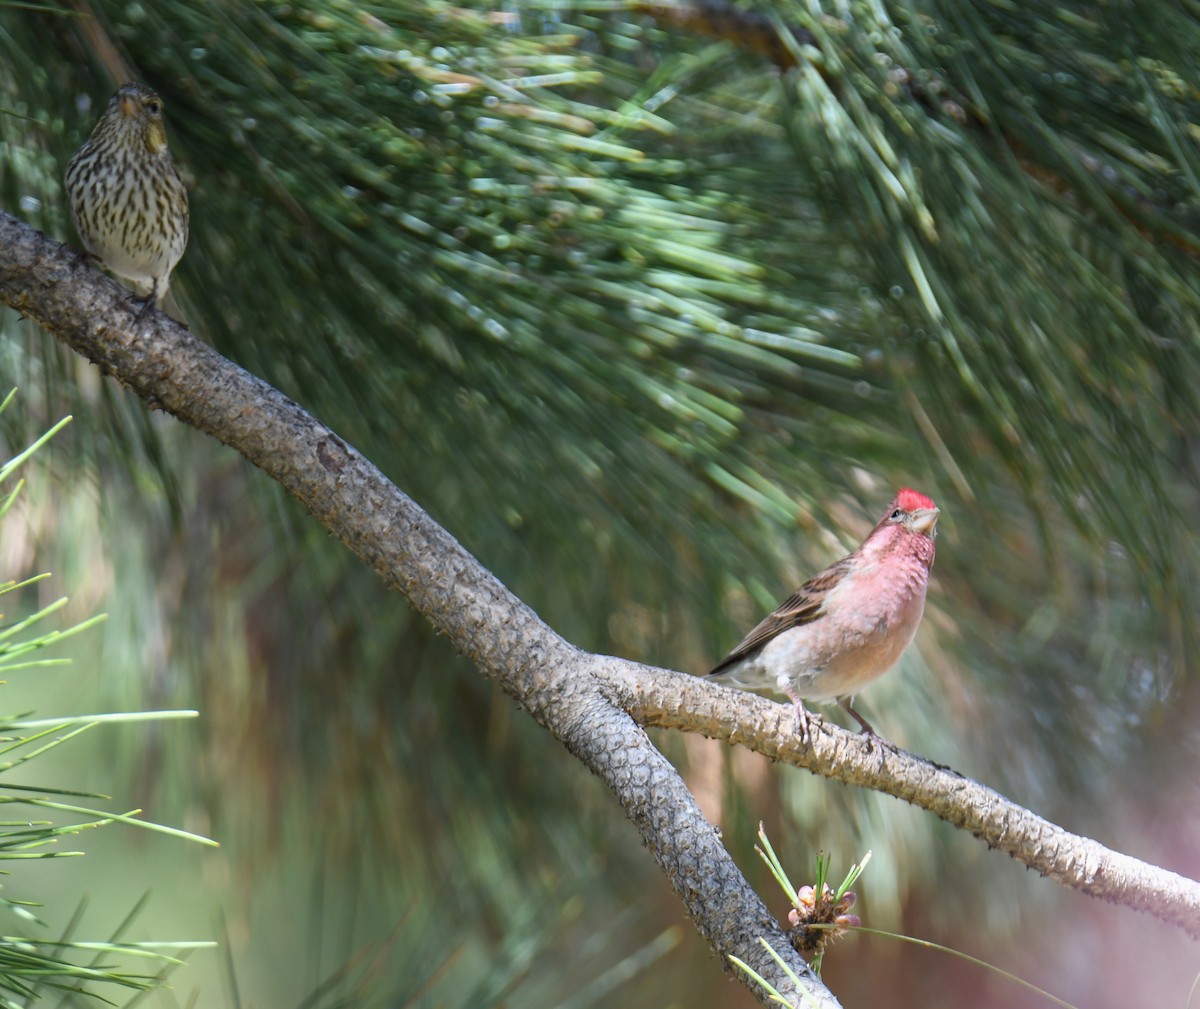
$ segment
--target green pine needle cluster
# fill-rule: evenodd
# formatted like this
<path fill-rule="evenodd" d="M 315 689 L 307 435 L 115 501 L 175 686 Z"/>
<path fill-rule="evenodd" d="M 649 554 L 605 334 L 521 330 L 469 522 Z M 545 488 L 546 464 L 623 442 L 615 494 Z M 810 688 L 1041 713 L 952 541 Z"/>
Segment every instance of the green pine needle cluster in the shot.
<path fill-rule="evenodd" d="M 13 815 L 33 807 L 40 815 L 65 813 L 81 822 L 59 823 L 52 819 L 0 818 L 0 862 L 14 866 L 3 874 L 11 875 L 20 861 L 83 856 L 84 851 L 61 849 L 60 842 L 85 832 L 119 822 L 210 844 L 205 838 L 135 818 L 137 811 L 119 815 L 63 801 L 63 797 L 108 799 L 95 793 L 13 781 L 13 773 L 35 770 L 38 759 L 102 723 L 156 721 L 177 716 L 194 717 L 196 712 L 137 712 L 40 719 L 8 715 L 0 716 L 0 806 L 8 807 Z M 159 986 L 162 975 L 132 973 L 113 962 L 131 957 L 152 959 L 157 967 L 183 962 L 169 953 L 214 945 L 208 942 L 138 943 L 74 940 L 67 935 L 57 940 L 15 935 L 9 924 L 0 938 L 0 1008 L 20 1009 L 52 992 L 77 994 L 99 1002 L 109 1001 L 99 993 L 111 985 L 142 991 Z M 68 662 L 67 658 L 39 657 L 66 639 L 95 626 L 103 617 L 90 618 L 63 630 L 43 628 L 67 601 L 60 599 L 15 620 L 0 612 L 0 673 L 5 675 Z M 68 417 L 23 451 L 0 464 L 0 488 L 12 486 L 4 493 L 0 519 L 9 511 L 23 485 L 12 475 L 68 421 Z M 33 909 L 37 902 L 0 895 L 0 915 L 7 915 L 18 928 L 46 928 Z M 47 576 L 0 582 L 0 604 L 20 605 L 21 593 Z M 77 963 L 70 956 L 93 955 L 92 963 Z M 11 405 L 15 392 L 0 402 L 0 413 Z M 15 879 L 5 884 L 8 890 L 17 890 Z"/>
<path fill-rule="evenodd" d="M 292 395 L 354 442 L 575 643 L 700 672 L 797 582 L 847 550 L 899 483 L 931 492 L 945 514 L 921 653 L 868 691 L 864 702 L 938 759 L 989 761 L 1001 786 L 1096 813 L 1117 772 L 1137 782 L 1179 766 L 1145 740 L 1183 734 L 1195 663 L 1199 269 L 1197 21 L 1190 6 L 1136 3 L 1069 9 L 1053 2 L 807 2 L 760 4 L 750 28 L 723 8 L 711 36 L 652 2 L 540 2 L 499 10 L 441 2 L 180 5 L 92 0 L 90 18 L 4 9 L 0 23 L 0 200 L 67 240 L 59 177 L 117 81 L 116 53 L 164 96 L 169 137 L 191 187 L 192 243 L 172 281 L 193 331 Z M 445 765 L 418 770 L 445 739 L 433 717 L 367 759 L 371 772 L 394 757 L 413 800 L 494 760 L 496 749 L 537 752 L 496 701 L 286 504 L 253 496 L 254 476 L 152 421 L 108 386 L 66 372 L 31 329 L 6 322 L 5 364 L 35 373 L 46 404 L 77 397 L 110 423 L 79 434 L 100 460 L 127 452 L 133 479 L 101 482 L 114 515 L 147 509 L 145 581 L 168 556 L 183 574 L 197 682 L 273 740 L 261 772 L 328 773 L 345 810 L 361 765 L 331 759 L 366 710 L 407 726 L 414 711 L 441 713 L 461 735 Z M 867 797 L 821 823 L 827 834 L 871 833 L 881 879 L 949 873 L 928 833 Z M 786 782 L 799 814 L 826 809 L 827 791 Z M 774 66 L 750 35 L 774 30 Z M 215 650 L 227 674 L 218 685 L 203 675 Z"/>

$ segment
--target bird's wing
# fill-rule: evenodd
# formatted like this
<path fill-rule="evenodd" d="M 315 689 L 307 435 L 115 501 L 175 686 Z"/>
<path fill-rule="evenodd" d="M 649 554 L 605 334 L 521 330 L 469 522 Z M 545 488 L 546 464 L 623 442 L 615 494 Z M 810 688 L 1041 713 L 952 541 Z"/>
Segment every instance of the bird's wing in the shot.
<path fill-rule="evenodd" d="M 830 591 L 843 579 L 850 567 L 852 556 L 848 556 L 807 581 L 765 618 L 716 666 L 710 671 L 709 675 L 719 674 L 758 651 L 783 631 L 812 622 L 823 614 L 825 601 Z"/>

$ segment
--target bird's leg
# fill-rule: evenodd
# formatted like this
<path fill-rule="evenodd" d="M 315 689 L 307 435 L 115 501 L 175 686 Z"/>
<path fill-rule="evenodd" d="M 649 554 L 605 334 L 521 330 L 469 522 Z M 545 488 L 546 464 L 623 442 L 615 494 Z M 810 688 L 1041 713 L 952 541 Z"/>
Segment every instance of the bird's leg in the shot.
<path fill-rule="evenodd" d="M 839 699 L 839 704 L 861 725 L 861 731 L 869 736 L 878 738 L 878 735 L 869 722 L 854 709 L 849 696 L 844 696 Z"/>
<path fill-rule="evenodd" d="M 788 683 L 783 686 L 786 693 L 793 703 L 796 717 L 796 728 L 802 745 L 807 748 L 811 740 L 810 725 L 810 715 L 803 702 L 791 685 Z"/>
<path fill-rule="evenodd" d="M 89 251 L 73 248 L 72 251 L 74 257 L 73 268 L 78 269 L 85 265 L 91 266 L 101 263 L 99 257 Z"/>
<path fill-rule="evenodd" d="M 149 312 L 158 305 L 159 299 L 159 283 L 158 278 L 155 278 L 152 283 L 150 292 L 146 295 L 144 299 L 135 295 L 134 301 L 139 302 L 141 306 L 138 311 L 135 317 L 135 322 L 141 322 Z"/>

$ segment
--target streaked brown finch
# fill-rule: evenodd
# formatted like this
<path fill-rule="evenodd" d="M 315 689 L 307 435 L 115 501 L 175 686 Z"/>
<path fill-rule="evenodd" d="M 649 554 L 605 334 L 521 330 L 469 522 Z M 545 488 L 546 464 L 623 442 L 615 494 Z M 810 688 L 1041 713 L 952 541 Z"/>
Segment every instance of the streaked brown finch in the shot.
<path fill-rule="evenodd" d="M 924 612 L 929 573 L 934 561 L 936 525 L 940 511 L 929 497 L 906 487 L 900 491 L 860 547 L 808 581 L 759 624 L 710 674 L 724 683 L 744 689 L 778 691 L 794 702 L 800 736 L 806 744 L 809 738 L 809 715 L 803 702 L 837 700 L 871 737 L 876 734 L 871 726 L 850 704 L 855 693 L 893 667 L 913 638 Z"/>
<path fill-rule="evenodd" d="M 132 285 L 135 294 L 146 299 L 141 314 L 161 302 L 168 289 L 171 273 L 182 256 L 188 240 L 188 197 L 167 144 L 163 118 L 163 102 L 155 92 L 141 83 L 122 84 L 87 140 L 73 156 L 66 171 L 65 182 L 74 221 L 85 248 L 115 274 Z"/>

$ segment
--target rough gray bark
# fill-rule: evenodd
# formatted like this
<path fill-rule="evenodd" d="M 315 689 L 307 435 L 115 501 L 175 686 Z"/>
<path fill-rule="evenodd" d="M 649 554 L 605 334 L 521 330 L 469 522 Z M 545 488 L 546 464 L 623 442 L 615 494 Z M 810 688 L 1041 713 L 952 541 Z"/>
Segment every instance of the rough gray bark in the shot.
<path fill-rule="evenodd" d="M 720 954 L 736 954 L 786 992 L 788 983 L 754 940 L 760 935 L 789 955 L 790 947 L 731 861 L 674 770 L 645 738 L 641 725 L 671 727 L 728 740 L 822 775 L 893 794 L 967 830 L 1063 885 L 1158 917 L 1200 938 L 1200 884 L 1066 832 L 968 778 L 887 745 L 874 745 L 818 720 L 810 750 L 797 747 L 790 708 L 677 673 L 580 652 L 556 635 L 473 559 L 459 544 L 347 445 L 271 387 L 233 365 L 162 316 L 153 315 L 136 326 L 122 290 L 94 270 L 79 267 L 74 253 L 0 211 L 0 300 L 32 318 L 148 400 L 233 447 L 285 486 L 310 512 L 392 585 L 611 787 L 700 929 Z M 819 1005 L 837 1004 L 818 981 L 811 981 Z"/>
<path fill-rule="evenodd" d="M 1155 916 L 1200 939 L 1200 882 L 1111 850 L 1089 838 L 1068 832 L 966 776 L 886 743 L 874 745 L 823 720 L 814 720 L 812 746 L 806 750 L 798 744 L 791 708 L 750 694 L 714 695 L 712 686 L 697 678 L 613 660 L 601 675 L 621 705 L 644 726 L 676 728 L 743 745 L 772 758 L 838 781 L 887 793 L 932 813 L 956 827 L 964 829 L 1046 877 L 1097 898 Z"/>
<path fill-rule="evenodd" d="M 0 211 L 0 299 L 41 325 L 153 405 L 228 444 L 286 488 L 319 521 L 416 608 L 610 787 L 699 929 L 720 956 L 737 955 L 796 1004 L 832 1009 L 840 1004 L 802 960 L 741 873 L 677 773 L 628 713 L 618 707 L 595 674 L 609 661 L 580 651 L 559 637 L 373 465 L 281 393 L 221 356 L 159 312 L 137 323 L 128 292 L 80 261 L 76 254 Z M 785 958 L 803 983 L 796 987 L 758 942 L 761 936 Z M 747 985 L 763 1003 L 769 999 L 756 984 Z"/>

